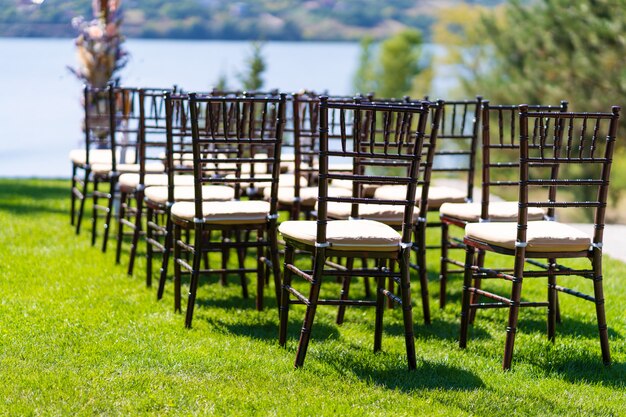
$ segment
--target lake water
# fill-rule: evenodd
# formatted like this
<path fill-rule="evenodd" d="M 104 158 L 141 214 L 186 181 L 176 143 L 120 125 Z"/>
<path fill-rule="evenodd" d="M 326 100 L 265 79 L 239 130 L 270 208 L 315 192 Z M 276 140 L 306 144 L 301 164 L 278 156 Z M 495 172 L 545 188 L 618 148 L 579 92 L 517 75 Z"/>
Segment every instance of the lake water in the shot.
<path fill-rule="evenodd" d="M 0 177 L 70 177 L 70 164 L 67 156 L 70 149 L 81 147 L 81 127 L 82 109 L 80 105 L 81 84 L 65 67 L 77 63 L 72 39 L 40 39 L 0 38 L 0 71 L 3 88 L 0 98 Z M 224 73 L 233 87 L 239 85 L 236 75 L 245 69 L 245 61 L 252 50 L 249 42 L 227 41 L 130 40 L 125 44 L 132 57 L 121 73 L 122 84 L 130 86 L 167 87 L 176 84 L 189 91 L 207 91 Z M 352 78 L 357 66 L 359 47 L 357 43 L 287 42 L 268 42 L 262 51 L 268 65 L 264 77 L 266 87 L 291 92 L 303 89 L 326 90 L 333 94 L 352 94 Z M 435 79 L 432 94 L 442 96 L 452 84 L 445 71 L 439 71 L 439 76 Z M 431 45 L 427 50 L 436 54 L 438 49 Z"/>

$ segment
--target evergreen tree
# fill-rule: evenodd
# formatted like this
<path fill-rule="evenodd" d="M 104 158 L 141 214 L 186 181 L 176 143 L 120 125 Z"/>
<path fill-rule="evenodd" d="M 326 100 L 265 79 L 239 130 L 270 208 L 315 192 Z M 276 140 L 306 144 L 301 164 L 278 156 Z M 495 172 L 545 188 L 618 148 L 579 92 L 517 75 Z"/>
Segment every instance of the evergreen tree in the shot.
<path fill-rule="evenodd" d="M 401 97 L 411 92 L 414 79 L 423 69 L 419 66 L 419 60 L 421 55 L 422 37 L 421 33 L 417 30 L 413 29 L 407 29 L 384 41 L 381 45 L 379 57 L 379 61 L 380 65 L 377 71 L 376 75 L 378 86 L 376 94 L 382 97 Z"/>
<path fill-rule="evenodd" d="M 372 56 L 373 40 L 371 37 L 367 36 L 360 41 L 360 51 L 358 68 L 353 80 L 353 85 L 356 92 L 365 93 L 371 92 L 375 90 L 375 77 L 373 65 L 374 65 Z"/>
<path fill-rule="evenodd" d="M 423 96 L 428 93 L 432 72 L 425 67 L 420 66 L 420 60 L 422 56 L 422 46 L 423 42 L 421 33 L 414 29 L 405 29 L 381 43 L 375 60 L 372 56 L 373 44 L 372 38 L 364 38 L 361 42 L 361 51 L 358 68 L 354 78 L 354 85 L 356 90 L 363 93 L 370 92 L 375 92 L 376 96 L 387 98 L 400 98 L 405 95 Z"/>
<path fill-rule="evenodd" d="M 561 100 L 569 100 L 571 111 L 609 111 L 611 106 L 622 103 L 626 94 L 626 71 L 623 64 L 626 48 L 626 0 L 538 0 L 531 2 L 509 0 L 500 11 L 484 14 L 480 19 L 457 21 L 449 27 L 468 48 L 466 52 L 458 54 L 465 90 L 467 95 L 481 94 L 495 104 L 513 104 L 526 103 L 557 104 Z M 620 190 L 626 189 L 626 163 L 613 163 L 612 194 L 614 201 L 618 198 Z M 617 140 L 617 160 L 626 160 L 624 141 Z M 589 198 L 586 186 L 574 191 L 583 199 Z M 625 135 L 626 118 L 622 118 L 619 136 Z"/>
<path fill-rule="evenodd" d="M 252 91 L 262 89 L 264 82 L 262 76 L 263 73 L 266 69 L 266 64 L 262 53 L 262 49 L 264 45 L 262 42 L 252 42 L 252 52 L 246 61 L 247 69 L 245 73 L 239 75 L 239 79 L 242 84 L 242 87 L 246 90 Z"/>

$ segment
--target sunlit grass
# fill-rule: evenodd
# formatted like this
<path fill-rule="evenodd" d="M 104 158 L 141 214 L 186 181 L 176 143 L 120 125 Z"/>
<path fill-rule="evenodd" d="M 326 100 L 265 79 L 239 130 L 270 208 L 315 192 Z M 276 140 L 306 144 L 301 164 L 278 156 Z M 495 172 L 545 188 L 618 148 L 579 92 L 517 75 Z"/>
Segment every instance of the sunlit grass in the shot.
<path fill-rule="evenodd" d="M 182 315 L 173 312 L 172 284 L 168 282 L 164 299 L 157 303 L 155 290 L 144 287 L 145 261 L 139 261 L 133 278 L 126 275 L 126 265 L 115 265 L 113 250 L 105 254 L 91 246 L 86 232 L 76 237 L 69 223 L 69 183 L 65 181 L 0 180 L 0 382 L 0 415 L 24 415 L 288 415 L 622 415 L 626 414 L 625 318 L 626 292 L 622 280 L 626 270 L 624 264 L 608 259 L 605 265 L 605 287 L 613 364 L 609 369 L 602 365 L 593 304 L 561 296 L 563 323 L 558 325 L 555 345 L 545 338 L 545 310 L 522 310 L 512 372 L 500 371 L 506 321 L 504 311 L 480 310 L 466 350 L 457 348 L 461 284 L 458 277 L 449 283 L 449 305 L 442 311 L 436 308 L 438 253 L 429 254 L 432 325 L 423 326 L 420 301 L 414 291 L 414 310 L 418 368 L 414 373 L 406 370 L 401 315 L 398 308 L 386 312 L 382 354 L 373 354 L 373 310 L 348 308 L 345 325 L 335 326 L 335 308 L 320 306 L 304 369 L 292 369 L 303 308 L 292 307 L 287 349 L 277 346 L 278 319 L 273 289 L 266 289 L 266 310 L 257 313 L 252 298 L 244 300 L 235 276 L 225 288 L 214 279 L 200 285 L 193 329 L 185 330 Z M 525 282 L 525 298 L 545 298 L 546 281 Z M 363 291 L 361 282 L 354 281 L 354 295 Z M 589 281 L 575 286 L 590 291 Z"/>

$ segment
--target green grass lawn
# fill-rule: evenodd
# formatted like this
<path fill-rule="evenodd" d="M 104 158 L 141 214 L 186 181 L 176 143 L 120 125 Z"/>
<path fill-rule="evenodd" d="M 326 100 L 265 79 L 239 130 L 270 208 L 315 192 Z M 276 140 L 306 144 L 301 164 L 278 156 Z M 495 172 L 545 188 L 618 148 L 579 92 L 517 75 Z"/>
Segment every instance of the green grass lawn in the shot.
<path fill-rule="evenodd" d="M 424 327 L 415 284 L 413 297 L 418 368 L 413 372 L 406 371 L 400 309 L 389 310 L 385 315 L 384 353 L 372 353 L 374 310 L 348 309 L 343 326 L 334 325 L 335 307 L 320 307 L 304 369 L 292 369 L 303 310 L 299 305 L 291 309 L 288 347 L 284 349 L 277 345 L 278 320 L 273 290 L 268 291 L 266 310 L 256 312 L 253 298 L 243 300 L 235 278 L 224 288 L 214 278 L 200 285 L 193 330 L 184 329 L 184 316 L 173 312 L 172 284 L 168 282 L 164 299 L 157 303 L 155 289 L 145 288 L 143 257 L 139 261 L 133 278 L 126 275 L 126 264 L 114 265 L 114 251 L 103 254 L 89 243 L 88 228 L 78 237 L 69 224 L 69 181 L 3 179 L 0 188 L 0 415 L 292 415 L 307 416 L 330 415 L 563 415 L 626 416 L 626 313 L 625 265 L 607 258 L 605 264 L 605 292 L 613 365 L 608 368 L 602 365 L 593 304 L 563 295 L 561 299 L 562 323 L 558 326 L 556 344 L 549 343 L 545 336 L 545 310 L 522 309 L 512 372 L 500 371 L 506 322 L 505 311 L 480 310 L 466 351 L 457 348 L 461 281 L 457 278 L 450 281 L 450 305 L 443 311 L 436 309 L 438 253 L 430 253 L 432 324 Z M 525 298 L 544 298 L 546 282 L 542 280 L 525 283 Z M 592 285 L 586 281 L 575 287 L 589 291 Z M 353 285 L 355 294 L 362 289 L 358 282 Z"/>

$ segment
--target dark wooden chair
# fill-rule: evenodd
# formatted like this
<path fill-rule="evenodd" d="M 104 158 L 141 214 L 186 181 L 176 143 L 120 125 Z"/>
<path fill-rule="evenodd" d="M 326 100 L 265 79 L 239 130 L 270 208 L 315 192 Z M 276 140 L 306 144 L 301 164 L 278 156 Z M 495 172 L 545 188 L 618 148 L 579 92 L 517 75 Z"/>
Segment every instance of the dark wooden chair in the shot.
<path fill-rule="evenodd" d="M 440 206 L 441 234 L 441 245 L 439 307 L 444 308 L 446 303 L 448 278 L 450 274 L 462 274 L 464 265 L 462 259 L 455 259 L 452 255 L 456 251 L 465 249 L 462 240 L 462 232 L 468 222 L 508 222 L 517 220 L 518 207 L 516 201 L 501 201 L 501 197 L 515 198 L 514 187 L 518 185 L 516 173 L 519 167 L 518 105 L 493 105 L 488 101 L 482 101 L 480 134 L 482 138 L 481 153 L 481 202 L 469 201 L 465 203 L 445 203 Z M 529 214 L 531 221 L 554 217 L 554 208 L 530 208 Z M 567 112 L 567 101 L 562 101 L 560 105 L 530 105 L 529 108 L 534 111 L 557 112 Z M 478 266 L 484 261 L 484 253 L 479 251 L 477 257 Z M 497 201 L 493 201 L 496 194 L 500 195 Z M 480 286 L 480 280 L 475 284 Z"/>
<path fill-rule="evenodd" d="M 190 111 L 192 134 L 194 185 L 194 202 L 175 202 L 170 209 L 173 228 L 175 294 L 180 298 L 181 267 L 191 274 L 185 325 L 191 327 L 199 278 L 201 274 L 211 274 L 236 273 L 243 277 L 241 284 L 245 285 L 244 273 L 256 273 L 257 291 L 256 306 L 259 310 L 263 308 L 263 297 L 265 268 L 269 267 L 273 273 L 277 301 L 280 297 L 280 271 L 277 238 L 277 210 L 276 197 L 280 167 L 280 154 L 286 102 L 286 95 L 264 97 L 203 97 L 190 93 Z M 213 251 L 235 250 L 241 254 L 252 248 L 257 250 L 257 268 L 246 268 L 241 257 L 238 268 L 200 268 L 205 253 Z M 220 185 L 229 184 L 235 188 L 235 201 L 221 202 L 203 202 L 203 185 Z M 271 183 L 272 197 L 269 202 L 249 199 L 247 195 L 254 194 L 257 183 Z M 214 241 L 210 238 L 212 230 L 230 234 L 234 239 Z M 269 165 L 269 175 L 255 175 L 254 168 L 257 163 Z M 225 167 L 216 162 L 216 155 L 223 155 L 229 165 Z M 192 241 L 182 238 L 182 230 L 193 231 Z M 182 252 L 191 252 L 191 265 Z M 221 108 L 221 117 L 217 117 L 216 108 Z M 267 155 L 263 158 L 256 158 L 257 153 Z M 249 170 L 243 169 L 243 165 L 251 165 Z"/>
<path fill-rule="evenodd" d="M 278 202 L 279 211 L 287 212 L 290 219 L 296 220 L 302 217 L 309 219 L 313 217 L 318 194 L 317 186 L 319 166 L 319 116 L 320 96 L 313 92 L 307 91 L 288 95 L 289 104 L 283 149 L 281 153 L 281 176 L 279 181 Z M 352 187 L 340 186 L 331 186 L 328 192 L 334 195 L 349 195 Z M 337 96 L 327 96 L 329 101 L 350 103 L 354 101 L 354 97 Z M 331 161 L 330 171 L 345 171 L 353 168 Z M 330 128 L 329 135 L 331 141 L 338 141 L 339 139 Z M 265 198 L 269 198 L 269 189 L 265 189 Z M 331 117 L 331 125 L 339 123 Z"/>
<path fill-rule="evenodd" d="M 138 172 L 130 172 L 121 174 L 119 178 L 120 204 L 117 220 L 116 264 L 120 262 L 124 237 L 128 235 L 132 236 L 129 255 L 128 274 L 132 275 L 140 237 L 144 230 L 143 222 L 144 218 L 144 190 L 150 186 L 167 186 L 168 175 L 163 172 L 163 156 L 166 150 L 166 129 L 164 95 L 166 91 L 175 91 L 175 89 L 159 88 L 138 88 L 136 96 L 136 102 L 132 104 L 138 106 L 137 155 Z M 190 180 L 189 185 L 193 185 Z M 125 232 L 126 227 L 129 231 Z"/>
<path fill-rule="evenodd" d="M 423 145 L 424 153 L 421 164 L 422 174 L 418 177 L 416 207 L 415 211 L 416 215 L 414 223 L 414 244 L 412 248 L 416 255 L 416 263 L 410 262 L 409 266 L 416 270 L 419 280 L 424 324 L 430 324 L 430 308 L 426 259 L 426 239 L 427 215 L 429 208 L 428 202 L 431 188 L 431 176 L 437 149 L 439 126 L 445 104 L 442 100 L 435 103 L 425 101 L 415 102 L 385 100 L 382 104 L 395 105 L 422 106 L 427 105 L 430 111 Z M 398 229 L 402 226 L 403 212 L 402 206 L 392 209 L 385 205 L 370 204 L 359 211 L 360 218 L 378 221 Z M 364 185 L 359 183 L 358 189 L 352 188 L 353 197 L 361 195 L 383 200 L 403 200 L 402 185 L 377 184 L 373 183 Z M 331 203 L 327 209 L 327 217 L 336 220 L 346 220 L 352 217 L 351 204 Z M 343 278 L 342 299 L 348 298 L 351 281 L 350 276 Z M 359 175 L 372 174 L 373 169 L 358 163 L 356 169 L 353 173 Z M 337 324 L 343 323 L 346 306 L 338 306 Z M 354 262 L 354 258 L 347 258 L 345 267 L 352 268 Z M 394 281 L 389 279 L 388 286 L 389 292 L 394 290 Z M 370 294 L 367 277 L 365 283 L 366 296 Z M 378 134 L 382 133 L 384 126 L 375 127 Z M 389 301 L 387 306 L 392 307 L 394 302 Z"/>
<path fill-rule="evenodd" d="M 331 102 L 323 96 L 320 103 L 320 125 L 319 186 L 317 221 L 285 221 L 278 228 L 286 243 L 283 287 L 281 300 L 279 344 L 286 345 L 289 304 L 305 304 L 307 308 L 295 362 L 296 368 L 303 365 L 318 305 L 376 306 L 376 317 L 374 351 L 381 349 L 383 315 L 385 297 L 402 304 L 408 367 L 413 370 L 416 366 L 410 286 L 409 260 L 413 239 L 414 212 L 418 179 L 425 171 L 420 169 L 429 105 L 387 105 L 356 102 L 352 104 Z M 335 299 L 319 299 L 322 282 L 327 277 L 347 277 L 377 277 L 377 300 Z M 361 220 L 361 214 L 370 204 L 387 205 L 393 212 L 398 206 L 402 214 L 401 233 L 386 224 L 371 220 Z M 403 199 L 396 200 L 377 200 L 361 195 L 364 184 L 404 184 L 407 189 Z M 351 181 L 357 194 L 345 197 L 333 197 L 328 194 L 329 182 L 338 179 Z M 332 257 L 363 258 L 376 260 L 376 266 L 350 269 L 329 261 Z M 327 206 L 337 203 L 351 204 L 352 220 L 329 220 Z M 329 114 L 337 112 L 337 125 L 340 131 L 340 145 L 336 148 L 329 148 Z M 307 251 L 313 255 L 313 267 L 310 271 L 295 265 L 295 250 Z M 341 159 L 354 165 L 353 172 L 333 173 L 329 169 L 331 159 Z M 291 284 L 294 275 L 304 278 L 311 285 L 308 297 Z M 386 279 L 394 279 L 399 285 L 400 296 L 386 290 Z M 375 168 L 378 174 L 362 174 L 361 166 Z M 399 273 L 392 270 L 386 264 L 392 261 L 399 263 Z"/>
<path fill-rule="evenodd" d="M 530 111 L 528 105 L 520 105 L 519 110 L 519 147 L 518 216 L 516 221 L 499 223 L 471 223 L 466 226 L 464 241 L 466 252 L 462 302 L 460 348 L 466 348 L 470 308 L 507 308 L 509 313 L 502 369 L 510 369 L 512 361 L 519 309 L 527 307 L 547 307 L 547 332 L 549 340 L 554 341 L 556 322 L 556 293 L 560 292 L 593 302 L 595 306 L 603 361 L 607 365 L 611 361 L 610 357 L 602 281 L 602 243 L 611 165 L 617 130 L 620 108 L 614 106 L 611 113 L 586 113 Z M 554 220 L 532 221 L 528 213 L 532 208 L 589 210 L 593 212 L 594 232 L 592 237 L 566 224 Z M 513 257 L 513 270 L 506 270 L 475 266 L 474 257 L 476 250 L 500 253 Z M 548 283 L 547 301 L 522 301 L 522 286 L 526 278 L 547 277 Z M 511 282 L 511 292 L 509 298 L 471 285 L 477 276 L 485 278 L 498 278 Z M 593 296 L 557 284 L 557 279 L 563 276 L 576 276 L 588 279 L 593 283 Z M 546 259 L 549 266 L 547 270 L 526 270 L 526 258 Z M 590 262 L 590 268 L 560 265 L 557 261 L 570 258 L 587 258 Z M 471 294 L 478 294 L 492 301 L 484 303 L 472 303 Z M 585 189 L 584 197 L 579 200 L 573 190 Z"/>
<path fill-rule="evenodd" d="M 175 202 L 194 201 L 195 195 L 193 172 L 193 154 L 191 120 L 188 94 L 172 94 L 168 92 L 164 94 L 165 110 L 166 140 L 166 150 L 165 155 L 167 179 L 165 186 L 147 186 L 144 193 L 144 202 L 146 206 L 146 244 L 147 274 L 146 283 L 150 287 L 153 274 L 153 259 L 156 252 L 162 255 L 157 299 L 161 299 L 164 291 L 172 245 L 172 238 L 173 228 L 170 208 Z M 202 192 L 204 201 L 232 201 L 235 197 L 235 189 L 227 185 L 204 185 Z M 180 298 L 176 299 L 176 308 L 180 310 Z"/>
<path fill-rule="evenodd" d="M 72 225 L 76 226 L 76 233 L 80 234 L 85 208 L 85 203 L 90 196 L 91 170 L 92 163 L 108 163 L 112 158 L 110 109 L 109 104 L 110 99 L 108 89 L 98 89 L 85 85 L 83 91 L 84 123 L 83 127 L 84 135 L 84 148 L 70 151 L 69 158 L 72 164 L 71 205 L 70 215 Z"/>
<path fill-rule="evenodd" d="M 91 235 L 92 233 L 92 245 L 96 243 L 99 219 L 104 217 L 102 251 L 106 251 L 115 207 L 114 202 L 118 195 L 119 176 L 125 173 L 136 173 L 140 170 L 138 145 L 139 129 L 139 120 L 138 89 L 109 85 L 106 90 L 95 90 L 85 87 L 85 102 L 90 104 L 85 106 L 86 155 L 92 154 L 94 137 L 107 137 L 107 144 L 102 144 L 102 139 L 98 140 L 98 147 L 108 146 L 95 162 L 92 157 L 81 182 L 83 191 L 74 194 L 82 198 L 78 216 L 77 231 L 79 231 L 84 211 L 84 198 L 89 195 L 93 202 Z M 151 172 L 163 172 L 164 167 L 161 162 L 145 168 Z M 87 192 L 89 183 L 94 184 L 91 193 Z M 108 118 L 108 127 L 104 126 Z M 73 190 L 78 183 L 73 183 Z"/>

